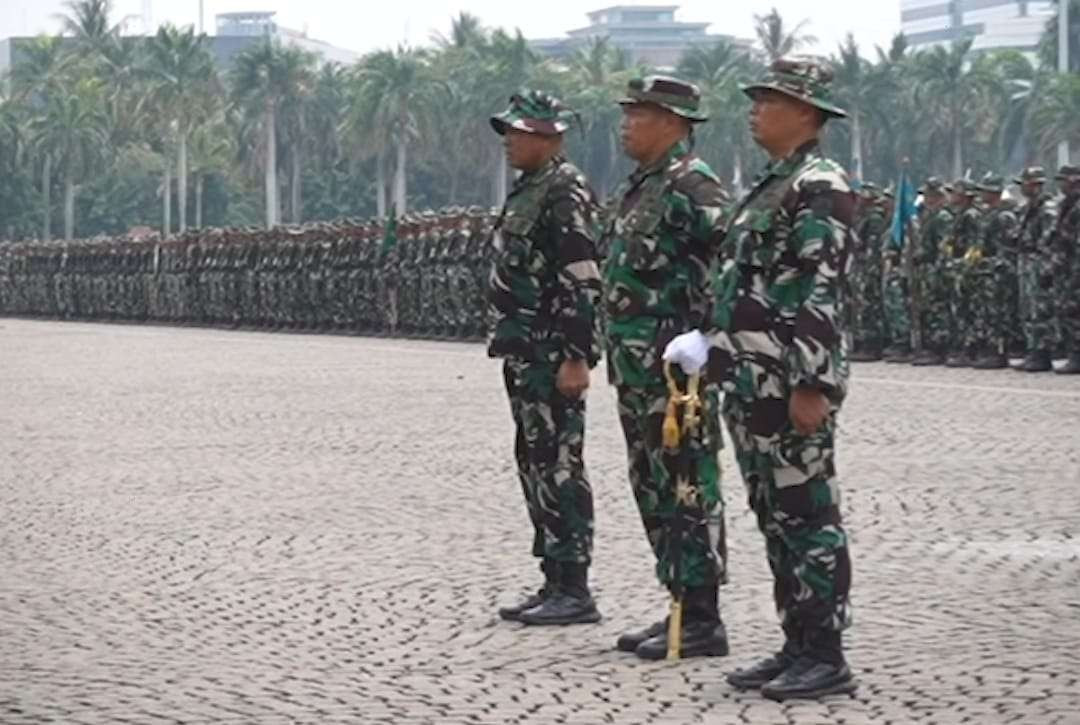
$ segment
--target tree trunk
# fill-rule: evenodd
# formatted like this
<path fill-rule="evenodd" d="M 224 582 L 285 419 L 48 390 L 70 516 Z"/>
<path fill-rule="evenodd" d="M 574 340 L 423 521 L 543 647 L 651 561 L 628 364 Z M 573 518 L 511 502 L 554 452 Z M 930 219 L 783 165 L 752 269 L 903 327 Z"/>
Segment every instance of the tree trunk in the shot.
<path fill-rule="evenodd" d="M 64 218 L 65 240 L 69 241 L 74 238 L 74 216 L 75 186 L 70 172 L 65 175 L 64 202 Z"/>
<path fill-rule="evenodd" d="M 492 194 L 493 198 L 492 202 L 494 206 L 501 206 L 506 200 L 508 191 L 507 186 L 507 177 L 508 173 L 507 160 L 505 155 L 500 147 L 496 160 L 494 176 L 492 182 Z"/>
<path fill-rule="evenodd" d="M 398 140 L 396 151 L 396 165 L 394 179 L 394 201 L 398 215 L 404 214 L 406 210 L 406 194 L 407 190 L 406 181 L 407 143 L 405 140 Z"/>
<path fill-rule="evenodd" d="M 51 159 L 51 154 L 46 153 L 44 159 L 42 177 L 42 190 L 44 211 L 43 218 L 43 241 L 51 241 L 51 170 L 52 166 Z"/>
<path fill-rule="evenodd" d="M 953 171 L 954 179 L 959 179 L 964 175 L 962 149 L 962 134 L 960 122 L 954 122 L 953 129 Z"/>
<path fill-rule="evenodd" d="M 376 194 L 377 214 L 380 219 L 387 219 L 386 179 L 385 158 L 384 154 L 380 152 L 377 157 L 376 164 Z"/>
<path fill-rule="evenodd" d="M 162 194 L 163 212 L 163 237 L 168 238 L 171 232 L 171 167 L 166 163 L 163 176 Z"/>
<path fill-rule="evenodd" d="M 266 151 L 264 180 L 265 188 L 266 223 L 268 228 L 275 226 L 279 220 L 278 188 L 276 148 L 276 111 L 272 100 L 268 100 L 266 111 L 266 142 L 267 146 Z"/>
<path fill-rule="evenodd" d="M 290 212 L 292 222 L 297 224 L 302 223 L 301 192 L 301 146 L 300 142 L 293 143 L 292 154 L 292 164 L 290 186 Z"/>
<path fill-rule="evenodd" d="M 186 133 L 185 129 L 181 127 L 179 137 L 177 188 L 179 232 L 182 233 L 187 229 L 186 219 L 187 197 L 187 146 Z"/>
<path fill-rule="evenodd" d="M 203 198 L 204 177 L 202 173 L 196 174 L 195 183 L 195 225 L 197 229 L 202 227 Z"/>
<path fill-rule="evenodd" d="M 851 123 L 851 150 L 852 162 L 855 178 L 861 182 L 864 178 L 863 160 L 862 153 L 862 139 L 860 115 L 858 109 L 852 108 L 850 113 Z"/>

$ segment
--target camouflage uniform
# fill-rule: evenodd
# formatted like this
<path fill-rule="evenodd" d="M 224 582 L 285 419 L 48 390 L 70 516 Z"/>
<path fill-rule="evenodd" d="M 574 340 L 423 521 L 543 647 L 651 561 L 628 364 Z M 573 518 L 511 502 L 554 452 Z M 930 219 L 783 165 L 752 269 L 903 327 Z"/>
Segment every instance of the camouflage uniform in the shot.
<path fill-rule="evenodd" d="M 1056 286 L 1055 295 L 1062 342 L 1068 358 L 1065 366 L 1055 371 L 1061 374 L 1080 374 L 1080 166 L 1066 165 L 1061 168 L 1056 178 L 1060 183 L 1063 196 L 1060 202 L 1059 213 L 1051 239 L 1051 246 L 1053 250 L 1053 267 Z"/>
<path fill-rule="evenodd" d="M 852 338 L 854 349 L 852 360 L 862 362 L 880 360 L 885 340 L 885 317 L 882 285 L 883 277 L 882 241 L 888 227 L 879 190 L 871 184 L 865 184 L 860 193 L 861 209 L 857 223 L 856 248 L 852 250 L 853 257 L 853 271 L 851 286 L 857 301 L 851 314 L 853 327 Z"/>
<path fill-rule="evenodd" d="M 677 143 L 656 162 L 638 167 L 613 196 L 602 244 L 608 251 L 604 269 L 605 315 L 609 382 L 616 387 L 620 420 L 627 447 L 631 488 L 655 559 L 655 573 L 660 583 L 685 597 L 687 622 L 710 628 L 721 627 L 716 591 L 726 574 L 724 514 L 718 453 L 722 445 L 717 389 L 703 390 L 702 426 L 683 442 L 692 496 L 679 501 L 674 478 L 679 454 L 663 447 L 661 431 L 669 395 L 660 354 L 671 338 L 703 324 L 708 307 L 708 270 L 719 249 L 728 199 L 712 169 L 691 151 L 689 139 Z M 675 79 L 656 76 L 632 82 L 623 104 L 654 103 L 693 122 L 705 120 L 697 109 L 700 97 L 697 88 Z M 618 646 L 647 658 L 656 654 L 655 648 L 628 635 Z M 707 654 L 726 654 L 725 636 L 715 644 L 724 650 Z M 675 581 L 675 554 L 679 554 L 679 581 Z"/>
<path fill-rule="evenodd" d="M 560 154 L 538 169 L 523 173 L 510 192 L 494 229 L 495 258 L 491 270 L 488 291 L 492 321 L 487 354 L 504 359 L 504 381 L 516 429 L 515 454 L 519 477 L 533 528 L 532 554 L 541 560 L 548 584 L 540 601 L 526 600 L 527 608 L 512 607 L 502 611 L 503 617 L 537 624 L 597 621 L 600 616 L 587 589 L 587 568 L 591 561 L 594 525 L 592 493 L 584 465 L 585 399 L 569 399 L 556 389 L 556 377 L 563 361 L 585 361 L 591 369 L 600 359 L 594 312 L 600 285 L 595 255 L 596 200 L 583 175 Z M 543 94 L 532 92 L 512 97 L 509 109 L 491 119 L 491 125 L 501 136 L 510 128 L 529 133 L 561 136 L 573 114 L 557 100 Z M 547 615 L 561 608 L 567 613 L 567 621 L 556 621 Z"/>
<path fill-rule="evenodd" d="M 721 252 L 722 265 L 714 278 L 715 304 L 707 334 L 710 345 L 707 368 L 710 380 L 722 382 L 725 392 L 724 413 L 748 495 L 762 533 L 774 579 L 774 598 L 786 640 L 783 653 L 728 678 L 737 687 L 761 686 L 765 697 L 784 699 L 854 689 L 854 682 L 844 662 L 840 633 L 852 623 L 849 596 L 851 569 L 847 536 L 841 524 L 840 493 L 834 448 L 838 416 L 849 386 L 848 341 L 843 329 L 856 200 L 842 167 L 823 156 L 815 139 L 785 158 L 772 160 L 736 209 Z M 763 82 L 746 87 L 747 94 L 782 93 L 812 105 L 831 118 L 845 114 L 828 100 L 832 71 L 814 60 L 775 60 Z M 824 424 L 810 436 L 797 432 L 789 418 L 790 397 L 796 388 L 817 390 L 828 400 L 829 412 Z M 792 664 L 795 658 L 807 658 L 805 668 Z"/>
<path fill-rule="evenodd" d="M 910 242 L 905 234 L 904 242 L 898 244 L 892 235 L 892 222 L 895 200 L 893 191 L 888 190 L 882 202 L 885 228 L 881 235 L 882 275 L 882 307 L 884 318 L 884 328 L 887 348 L 882 354 L 887 363 L 911 363 L 911 337 L 912 331 L 910 289 L 908 277 L 909 256 L 912 252 Z"/>
<path fill-rule="evenodd" d="M 946 265 L 949 260 L 948 251 L 945 246 L 951 238 L 954 216 L 943 198 L 948 189 L 939 179 L 933 178 L 927 180 L 922 190 L 925 198 L 933 197 L 940 200 L 941 206 L 935 209 L 925 204 L 920 211 L 917 240 L 913 241 L 915 306 L 917 339 L 920 348 L 913 364 L 921 366 L 942 364 L 949 345 L 949 279 Z"/>
<path fill-rule="evenodd" d="M 1014 212 L 1001 202 L 1000 195 L 1004 188 L 1004 179 L 988 173 L 978 185 L 978 189 L 990 196 L 991 203 L 985 215 L 976 247 L 969 249 L 971 280 L 972 325 L 970 346 L 980 356 L 972 363 L 976 369 L 995 369 L 1006 367 L 1005 348 L 1010 309 L 1015 298 L 1015 278 L 1009 256 L 1018 230 L 1019 222 Z"/>
<path fill-rule="evenodd" d="M 1015 181 L 1022 185 L 1029 185 L 1034 193 L 1028 198 L 1019 215 L 1018 249 L 1019 305 L 1025 343 L 1026 356 L 1019 369 L 1029 372 L 1045 372 L 1051 369 L 1051 354 L 1054 344 L 1053 278 L 1051 239 L 1057 216 L 1056 204 L 1051 196 L 1042 191 L 1046 178 L 1045 170 L 1040 167 L 1032 167 L 1024 170 Z"/>
<path fill-rule="evenodd" d="M 967 253 L 978 246 L 982 228 L 984 212 L 976 197 L 976 185 L 968 180 L 958 180 L 954 186 L 959 202 L 956 211 L 956 218 L 949 246 L 951 259 L 947 265 L 949 284 L 950 335 L 951 348 L 945 364 L 950 367 L 962 367 L 971 365 L 973 361 L 973 313 L 972 304 L 974 281 L 973 262 L 976 255 Z"/>

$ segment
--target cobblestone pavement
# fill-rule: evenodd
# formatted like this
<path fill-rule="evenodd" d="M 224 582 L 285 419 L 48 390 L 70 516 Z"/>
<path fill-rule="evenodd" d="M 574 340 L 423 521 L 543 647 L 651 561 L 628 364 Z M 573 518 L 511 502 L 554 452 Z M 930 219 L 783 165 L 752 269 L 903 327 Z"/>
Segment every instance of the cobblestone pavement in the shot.
<path fill-rule="evenodd" d="M 778 645 L 763 547 L 725 452 L 732 581 L 722 594 L 733 650 L 729 658 L 652 664 L 612 651 L 618 632 L 662 616 L 666 599 L 653 582 L 649 552 L 629 494 L 611 391 L 595 373 L 586 452 L 599 510 L 595 581 L 604 623 L 563 629 L 528 629 L 496 620 L 496 605 L 537 584 L 520 492 L 511 468 L 509 416 L 496 364 L 471 344 L 0 320 L 0 722 L 507 723 L 1068 723 L 1080 721 L 1080 379 L 872 365 L 860 365 L 843 421 L 840 456 L 854 556 L 856 621 L 849 655 L 862 683 L 857 696 L 779 705 L 727 688 L 722 673 Z"/>

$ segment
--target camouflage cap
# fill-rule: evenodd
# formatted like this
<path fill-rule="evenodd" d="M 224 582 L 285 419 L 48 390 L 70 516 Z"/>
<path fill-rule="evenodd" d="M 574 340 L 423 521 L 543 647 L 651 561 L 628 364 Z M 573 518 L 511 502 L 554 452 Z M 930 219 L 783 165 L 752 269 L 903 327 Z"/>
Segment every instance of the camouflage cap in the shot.
<path fill-rule="evenodd" d="M 642 78 L 633 78 L 628 82 L 626 96 L 618 100 L 619 105 L 654 104 L 694 123 L 706 122 L 709 118 L 701 109 L 701 91 L 696 85 L 670 76 L 652 75 Z"/>
<path fill-rule="evenodd" d="M 976 186 L 978 191 L 997 193 L 1003 192 L 1005 187 L 1005 181 L 1003 177 L 988 171 Z"/>
<path fill-rule="evenodd" d="M 490 123 L 495 132 L 503 136 L 509 127 L 524 132 L 548 136 L 560 135 L 568 129 L 576 114 L 559 100 L 543 92 L 526 90 L 514 95 L 510 99 L 508 109 L 491 117 Z"/>
<path fill-rule="evenodd" d="M 874 198 L 882 193 L 879 186 L 872 182 L 863 182 L 857 192 L 864 198 Z"/>
<path fill-rule="evenodd" d="M 830 65 L 824 61 L 815 59 L 779 58 L 771 64 L 764 78 L 758 82 L 742 86 L 743 92 L 752 97 L 759 91 L 768 90 L 778 92 L 806 103 L 824 112 L 827 116 L 837 118 L 846 118 L 848 113 L 832 102 L 831 86 L 834 74 Z"/>
<path fill-rule="evenodd" d="M 939 195 L 945 193 L 949 187 L 939 178 L 933 176 L 926 179 L 919 191 L 924 194 L 935 194 Z"/>
<path fill-rule="evenodd" d="M 963 194 L 967 196 L 974 197 L 977 193 L 977 184 L 971 180 L 962 178 L 955 181 L 952 185 L 952 189 L 954 192 Z"/>
<path fill-rule="evenodd" d="M 1047 175 L 1045 169 L 1041 166 L 1032 166 L 1024 169 L 1018 176 L 1013 179 L 1014 183 L 1021 184 L 1032 182 L 1045 183 L 1047 179 Z"/>
<path fill-rule="evenodd" d="M 1056 180 L 1061 181 L 1080 181 L 1080 166 L 1070 164 L 1066 164 L 1061 167 L 1055 177 Z"/>

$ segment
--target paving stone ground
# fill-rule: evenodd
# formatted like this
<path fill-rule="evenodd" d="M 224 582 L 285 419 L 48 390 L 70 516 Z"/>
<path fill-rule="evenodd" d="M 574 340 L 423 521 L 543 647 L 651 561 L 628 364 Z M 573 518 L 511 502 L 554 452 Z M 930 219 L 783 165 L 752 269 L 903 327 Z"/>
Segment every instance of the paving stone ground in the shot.
<path fill-rule="evenodd" d="M 853 538 L 855 625 L 850 634 L 850 659 L 862 684 L 857 696 L 779 705 L 727 688 L 722 674 L 778 645 L 762 542 L 747 509 L 729 451 L 724 454 L 733 582 L 721 594 L 733 652 L 728 658 L 650 664 L 612 650 L 618 632 L 662 616 L 666 599 L 651 578 L 651 556 L 631 501 L 611 389 L 594 373 L 586 453 L 598 510 L 594 581 L 605 620 L 596 626 L 536 630 L 497 621 L 496 605 L 537 584 L 525 514 L 511 464 L 511 429 L 497 365 L 477 345 L 175 328 L 0 320 L 0 723 L 623 723 L 936 723 L 1080 725 L 1080 378 L 859 364 L 842 423 L 840 456 L 846 521 Z"/>

